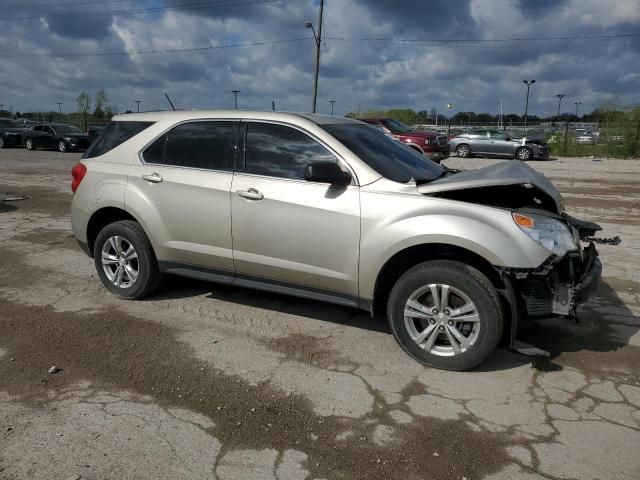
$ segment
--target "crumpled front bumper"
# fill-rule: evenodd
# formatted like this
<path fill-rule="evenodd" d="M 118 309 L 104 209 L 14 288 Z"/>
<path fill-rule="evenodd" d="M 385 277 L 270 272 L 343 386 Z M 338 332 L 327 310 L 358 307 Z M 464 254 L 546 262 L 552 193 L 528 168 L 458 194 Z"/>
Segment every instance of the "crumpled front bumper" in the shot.
<path fill-rule="evenodd" d="M 510 271 L 509 276 L 514 288 L 514 293 L 522 316 L 529 319 L 544 318 L 556 315 L 570 316 L 574 314 L 578 305 L 585 303 L 597 288 L 602 272 L 602 266 L 595 244 L 591 243 L 581 251 L 572 252 L 560 259 L 551 257 L 544 265 L 537 269 L 526 271 Z"/>
<path fill-rule="evenodd" d="M 590 243 L 583 253 L 583 257 L 585 264 L 585 270 L 579 282 L 575 285 L 574 298 L 574 303 L 576 306 L 586 302 L 591 295 L 597 288 L 600 279 L 602 275 L 602 264 L 594 244 Z"/>

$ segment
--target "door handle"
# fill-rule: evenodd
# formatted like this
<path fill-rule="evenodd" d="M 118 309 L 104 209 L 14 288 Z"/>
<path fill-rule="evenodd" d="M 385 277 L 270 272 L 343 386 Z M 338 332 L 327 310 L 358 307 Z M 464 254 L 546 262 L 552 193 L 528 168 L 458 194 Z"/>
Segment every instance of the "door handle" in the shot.
<path fill-rule="evenodd" d="M 237 190 L 235 193 L 239 196 L 247 199 L 254 200 L 261 200 L 265 197 L 264 196 L 261 192 L 253 188 L 251 188 L 247 190 Z"/>
<path fill-rule="evenodd" d="M 142 175 L 142 179 L 152 183 L 159 183 L 163 181 L 163 178 L 158 174 L 154 172 L 151 174 L 144 174 Z"/>

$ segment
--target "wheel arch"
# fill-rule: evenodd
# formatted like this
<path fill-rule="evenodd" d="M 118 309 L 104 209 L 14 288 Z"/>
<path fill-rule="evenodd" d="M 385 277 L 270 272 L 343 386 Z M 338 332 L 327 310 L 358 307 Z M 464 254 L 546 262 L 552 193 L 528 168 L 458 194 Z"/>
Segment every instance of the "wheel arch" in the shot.
<path fill-rule="evenodd" d="M 442 243 L 424 243 L 411 246 L 397 252 L 386 261 L 376 277 L 372 306 L 372 314 L 374 315 L 379 312 L 386 312 L 386 306 L 390 291 L 399 278 L 408 270 L 418 264 L 432 260 L 453 260 L 462 262 L 475 268 L 485 275 L 497 289 L 505 289 L 504 283 L 498 272 L 488 260 L 479 254 L 463 247 Z"/>
<path fill-rule="evenodd" d="M 142 225 L 140 221 L 129 212 L 121 208 L 108 206 L 110 207 L 103 207 L 93 212 L 87 224 L 87 244 L 90 256 L 93 257 L 93 254 L 95 241 L 100 231 L 108 224 L 123 220 L 132 220 Z"/>

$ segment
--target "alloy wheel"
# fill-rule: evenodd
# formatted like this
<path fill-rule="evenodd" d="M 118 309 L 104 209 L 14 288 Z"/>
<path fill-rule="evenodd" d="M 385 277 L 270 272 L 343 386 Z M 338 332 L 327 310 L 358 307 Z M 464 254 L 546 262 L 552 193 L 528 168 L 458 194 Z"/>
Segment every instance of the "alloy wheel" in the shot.
<path fill-rule="evenodd" d="M 461 354 L 471 349 L 477 340 L 481 326 L 479 313 L 474 303 L 467 294 L 455 287 L 445 284 L 429 284 L 418 289 L 411 294 L 405 305 L 404 314 L 404 322 L 410 336 L 415 343 L 429 353 L 440 356 L 453 356 Z"/>
<path fill-rule="evenodd" d="M 523 161 L 529 160 L 531 156 L 531 153 L 529 149 L 525 148 L 521 148 L 518 152 L 518 158 Z"/>
<path fill-rule="evenodd" d="M 469 156 L 470 154 L 470 149 L 469 147 L 465 145 L 460 145 L 456 150 L 458 157 L 465 158 Z"/>
<path fill-rule="evenodd" d="M 26 148 L 29 150 L 33 150 L 34 146 L 33 145 L 33 140 L 29 138 L 29 139 L 26 140 Z"/>
<path fill-rule="evenodd" d="M 121 236 L 112 236 L 107 239 L 103 245 L 101 252 L 101 261 L 104 272 L 110 282 L 118 288 L 129 288 L 135 284 L 139 274 L 139 264 L 137 252 L 131 243 L 125 238 Z"/>
<path fill-rule="evenodd" d="M 67 148 L 66 142 L 62 141 L 60 141 L 58 147 L 59 151 L 63 153 L 66 152 Z"/>

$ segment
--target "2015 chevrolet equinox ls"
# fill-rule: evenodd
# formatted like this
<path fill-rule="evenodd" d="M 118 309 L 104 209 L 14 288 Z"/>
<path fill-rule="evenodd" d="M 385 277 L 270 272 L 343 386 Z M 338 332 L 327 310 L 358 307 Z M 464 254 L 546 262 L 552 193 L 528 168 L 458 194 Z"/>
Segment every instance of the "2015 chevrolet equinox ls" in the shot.
<path fill-rule="evenodd" d="M 77 241 L 94 260 L 100 280 L 116 296 L 134 300 L 154 292 L 163 272 L 309 298 L 386 313 L 392 333 L 405 352 L 423 364 L 454 370 L 469 369 L 491 356 L 504 332 L 514 331 L 518 318 L 569 314 L 584 300 L 600 276 L 601 266 L 593 243 L 583 249 L 579 241 L 593 235 L 599 226 L 576 220 L 566 214 L 560 194 L 546 178 L 518 160 L 473 171 L 459 172 L 439 166 L 366 124 L 345 118 L 265 112 L 221 111 L 180 111 L 117 115 L 73 170 L 72 224 Z"/>

